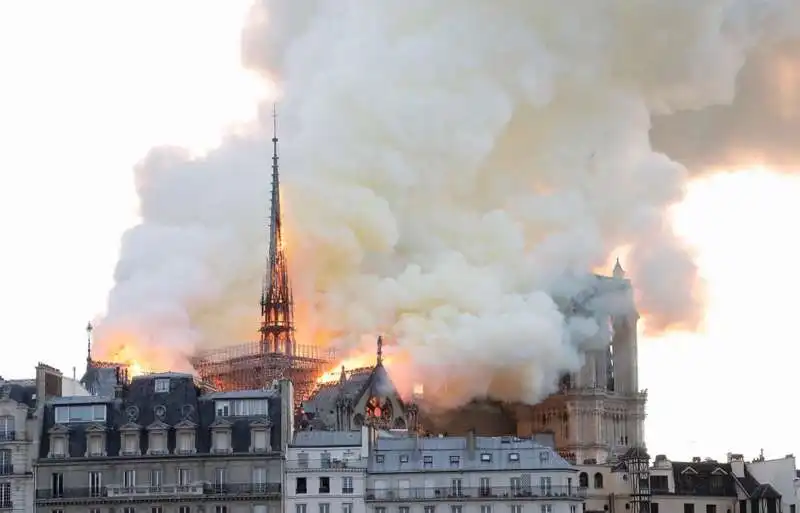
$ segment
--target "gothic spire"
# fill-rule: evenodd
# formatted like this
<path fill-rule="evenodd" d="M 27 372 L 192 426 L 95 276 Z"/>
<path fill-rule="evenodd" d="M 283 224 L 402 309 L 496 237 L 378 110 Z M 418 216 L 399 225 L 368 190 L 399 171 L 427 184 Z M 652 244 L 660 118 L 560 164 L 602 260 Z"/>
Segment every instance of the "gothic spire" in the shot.
<path fill-rule="evenodd" d="M 88 322 L 86 327 L 87 339 L 87 362 L 92 362 L 92 338 L 93 326 L 91 322 Z"/>
<path fill-rule="evenodd" d="M 282 239 L 282 226 L 278 156 L 277 117 L 276 110 L 273 105 L 273 128 L 272 183 L 269 227 L 269 249 L 261 299 L 262 320 L 260 329 L 262 348 L 265 353 L 283 353 L 291 356 L 294 350 L 293 301 L 288 276 L 286 257 Z"/>
<path fill-rule="evenodd" d="M 381 366 L 383 362 L 383 343 L 382 336 L 378 336 L 377 341 L 377 353 L 376 362 L 377 366 Z"/>

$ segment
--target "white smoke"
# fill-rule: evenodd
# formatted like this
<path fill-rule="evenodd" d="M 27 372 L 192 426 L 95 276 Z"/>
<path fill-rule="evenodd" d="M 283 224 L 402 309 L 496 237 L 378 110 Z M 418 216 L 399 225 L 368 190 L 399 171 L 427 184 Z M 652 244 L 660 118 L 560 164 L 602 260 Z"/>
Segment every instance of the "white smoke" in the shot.
<path fill-rule="evenodd" d="M 412 381 L 458 382 L 458 400 L 484 395 L 495 375 L 518 376 L 515 390 L 503 389 L 507 399 L 537 400 L 562 372 L 581 365 L 580 347 L 598 331 L 596 323 L 566 322 L 552 295 L 566 276 L 578 276 L 606 261 L 613 248 L 630 246 L 626 263 L 650 328 L 694 327 L 702 316 L 702 292 L 691 256 L 669 228 L 666 209 L 682 198 L 687 170 L 650 147 L 651 116 L 733 101 L 736 76 L 750 50 L 800 20 L 796 0 L 592 0 L 440 0 L 324 1 L 264 0 L 255 6 L 243 39 L 245 64 L 278 81 L 281 89 L 281 157 L 295 298 L 300 308 L 301 340 L 316 332 L 337 334 L 336 343 L 347 348 L 366 334 L 385 332 L 416 365 Z M 260 131 L 231 139 L 206 158 L 194 161 L 174 149 L 156 149 L 137 170 L 143 222 L 126 235 L 107 315 L 96 331 L 101 342 L 125 331 L 158 351 L 190 351 L 198 345 L 230 345 L 255 336 L 258 294 L 265 253 L 271 119 L 264 118 Z"/>

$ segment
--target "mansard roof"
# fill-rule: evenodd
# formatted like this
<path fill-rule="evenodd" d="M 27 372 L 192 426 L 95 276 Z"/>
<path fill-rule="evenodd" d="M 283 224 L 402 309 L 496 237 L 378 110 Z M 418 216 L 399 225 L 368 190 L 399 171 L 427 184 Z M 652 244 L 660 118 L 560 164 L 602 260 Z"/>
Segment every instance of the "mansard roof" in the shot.
<path fill-rule="evenodd" d="M 15 380 L 5 381 L 0 378 L 0 400 L 6 399 L 11 400 L 19 404 L 23 404 L 32 409 L 36 406 L 36 386 L 34 380 Z"/>
<path fill-rule="evenodd" d="M 192 429 L 195 433 L 197 453 L 210 453 L 212 439 L 211 428 L 216 419 L 215 400 L 263 399 L 267 401 L 269 418 L 261 416 L 230 416 L 224 420 L 231 425 L 231 445 L 234 453 L 250 453 L 250 422 L 261 419 L 271 431 L 272 447 L 280 447 L 281 403 L 280 394 L 272 390 L 249 391 L 245 393 L 220 393 L 203 395 L 203 391 L 189 374 L 168 373 L 135 377 L 130 383 L 117 385 L 116 378 L 111 388 L 117 390 L 119 397 L 107 396 L 63 397 L 49 400 L 44 408 L 40 457 L 45 459 L 50 449 L 50 431 L 55 425 L 55 409 L 61 407 L 73 407 L 85 405 L 104 405 L 106 409 L 106 420 L 101 422 L 71 423 L 64 425 L 69 435 L 68 447 L 70 458 L 83 458 L 86 452 L 86 432 L 96 426 L 106 431 L 106 451 L 109 457 L 120 456 L 121 436 L 128 428 L 142 429 L 140 440 L 142 454 L 146 454 L 149 440 L 148 432 L 159 429 L 166 430 L 168 450 L 172 453 L 176 445 L 176 429 Z M 155 383 L 156 379 L 170 379 L 169 391 L 156 393 Z"/>
<path fill-rule="evenodd" d="M 676 462 L 672 461 L 672 469 L 676 495 L 715 496 L 736 497 L 739 489 L 752 496 L 760 484 L 746 468 L 743 477 L 736 477 L 730 463 L 720 463 L 713 461 Z M 654 490 L 654 494 L 659 493 Z"/>

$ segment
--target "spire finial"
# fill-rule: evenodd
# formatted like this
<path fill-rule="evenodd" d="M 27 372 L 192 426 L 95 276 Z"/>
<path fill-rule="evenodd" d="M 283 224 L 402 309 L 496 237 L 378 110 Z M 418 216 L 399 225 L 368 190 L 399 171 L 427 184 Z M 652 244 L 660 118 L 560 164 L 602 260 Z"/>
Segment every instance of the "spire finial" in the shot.
<path fill-rule="evenodd" d="M 383 359 L 383 343 L 382 336 L 378 336 L 377 341 L 377 365 L 382 365 Z"/>
<path fill-rule="evenodd" d="M 617 256 L 615 265 L 613 269 L 613 277 L 618 278 L 624 278 L 625 276 L 625 272 L 621 265 L 619 258 Z"/>
<path fill-rule="evenodd" d="M 87 362 L 92 362 L 91 348 L 92 350 L 92 340 L 93 326 L 91 322 L 88 322 L 86 327 L 87 339 Z"/>

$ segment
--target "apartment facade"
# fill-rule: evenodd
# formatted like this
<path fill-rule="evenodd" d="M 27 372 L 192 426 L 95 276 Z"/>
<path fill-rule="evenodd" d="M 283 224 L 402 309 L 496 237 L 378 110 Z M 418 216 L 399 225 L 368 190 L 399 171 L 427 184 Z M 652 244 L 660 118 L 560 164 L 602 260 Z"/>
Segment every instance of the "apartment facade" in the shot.
<path fill-rule="evenodd" d="M 280 510 L 283 475 L 282 454 L 283 444 L 288 438 L 293 420 L 291 383 L 285 380 L 272 389 L 223 393 L 211 393 L 203 390 L 189 374 L 165 373 L 138 377 L 128 383 L 118 378 L 113 396 L 63 397 L 48 400 L 42 411 L 42 435 L 36 472 L 35 511 L 57 513 L 276 513 Z"/>
<path fill-rule="evenodd" d="M 359 431 L 302 431 L 295 433 L 293 441 L 287 449 L 285 466 L 286 478 L 284 511 L 288 513 L 365 513 L 364 497 L 368 456 L 366 427 Z"/>
<path fill-rule="evenodd" d="M 15 380 L 13 381 L 0 381 L 0 512 L 25 512 L 32 511 L 33 484 L 32 467 L 34 447 L 34 436 L 36 431 L 34 414 L 36 394 L 36 385 L 34 380 L 25 381 Z"/>
<path fill-rule="evenodd" d="M 584 491 L 579 485 L 577 470 L 551 448 L 542 445 L 533 440 L 508 437 L 477 437 L 470 435 L 466 437 L 372 437 L 365 499 L 367 510 L 376 513 L 576 513 L 582 511 Z"/>

